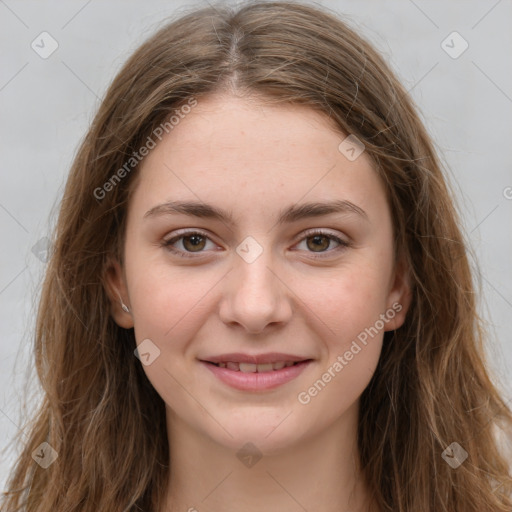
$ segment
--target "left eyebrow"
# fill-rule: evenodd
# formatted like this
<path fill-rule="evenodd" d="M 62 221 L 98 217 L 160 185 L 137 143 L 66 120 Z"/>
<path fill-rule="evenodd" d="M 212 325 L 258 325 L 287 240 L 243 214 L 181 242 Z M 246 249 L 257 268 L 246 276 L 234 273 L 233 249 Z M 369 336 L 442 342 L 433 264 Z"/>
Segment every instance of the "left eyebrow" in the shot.
<path fill-rule="evenodd" d="M 292 205 L 282 211 L 281 212 L 278 218 L 277 224 L 292 223 L 307 218 L 324 216 L 335 213 L 348 214 L 352 213 L 357 215 L 368 221 L 368 216 L 364 210 L 350 201 L 344 200 L 336 200 L 328 202 L 313 202 L 295 205 Z"/>
<path fill-rule="evenodd" d="M 352 213 L 357 215 L 368 221 L 368 215 L 363 209 L 351 202 L 346 200 L 336 200 L 327 202 L 314 202 L 291 205 L 280 211 L 277 222 L 277 224 L 291 223 L 308 218 L 324 216 L 335 213 L 348 214 Z M 178 214 L 183 214 L 203 218 L 208 218 L 221 221 L 227 224 L 234 224 L 233 214 L 215 206 L 204 203 L 191 201 L 169 201 L 153 207 L 144 214 L 144 218 L 161 215 Z"/>

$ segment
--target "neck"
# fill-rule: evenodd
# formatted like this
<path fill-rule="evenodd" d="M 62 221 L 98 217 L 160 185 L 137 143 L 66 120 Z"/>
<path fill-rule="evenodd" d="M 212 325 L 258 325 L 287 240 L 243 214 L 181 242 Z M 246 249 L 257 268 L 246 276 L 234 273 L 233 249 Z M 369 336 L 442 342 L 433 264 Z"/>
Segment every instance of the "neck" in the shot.
<path fill-rule="evenodd" d="M 231 449 L 216 442 L 199 431 L 184 423 L 168 409 L 167 418 L 170 453 L 170 480 L 167 493 L 165 512 L 203 512 L 233 512 L 237 511 L 254 512 L 264 510 L 270 512 L 293 512 L 301 510 L 318 510 L 320 504 L 323 512 L 350 510 L 354 512 L 376 511 L 369 506 L 369 492 L 360 471 L 357 444 L 357 402 L 339 421 L 331 425 L 330 429 L 294 445 L 266 454 L 255 448 L 240 449 L 246 443 L 241 441 L 239 449 Z"/>

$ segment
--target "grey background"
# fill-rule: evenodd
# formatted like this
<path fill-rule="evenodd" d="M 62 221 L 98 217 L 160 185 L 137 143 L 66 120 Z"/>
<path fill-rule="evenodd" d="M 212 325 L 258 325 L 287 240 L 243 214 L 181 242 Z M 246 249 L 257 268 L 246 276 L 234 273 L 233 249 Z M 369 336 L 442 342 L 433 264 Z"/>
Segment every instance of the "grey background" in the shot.
<path fill-rule="evenodd" d="M 18 426 L 22 425 L 24 383 L 32 393 L 25 412 L 33 411 L 38 398 L 35 374 L 26 372 L 30 364 L 35 307 L 45 264 L 31 249 L 48 234 L 72 158 L 110 81 L 129 55 L 172 14 L 203 2 L 73 0 L 65 2 L 0 0 L 0 102 L 1 106 L 0 221 L 1 236 L 0 269 L 0 478 L 2 488 L 16 452 L 15 435 L 25 436 Z M 490 366 L 502 383 L 506 398 L 512 398 L 512 346 L 509 326 L 512 309 L 511 255 L 512 251 L 512 187 L 511 153 L 512 139 L 512 30 L 512 4 L 511 0 L 487 1 L 385 1 L 339 0 L 318 2 L 343 15 L 385 55 L 411 93 L 447 167 L 450 180 L 457 196 L 467 236 L 477 258 L 473 265 L 482 277 L 482 313 L 492 333 L 488 347 Z M 440 44 L 455 30 L 470 44 L 467 50 L 455 60 L 446 53 Z M 44 60 L 30 46 L 46 30 L 60 45 L 53 54 Z M 455 51 L 462 46 L 452 38 L 447 43 Z"/>

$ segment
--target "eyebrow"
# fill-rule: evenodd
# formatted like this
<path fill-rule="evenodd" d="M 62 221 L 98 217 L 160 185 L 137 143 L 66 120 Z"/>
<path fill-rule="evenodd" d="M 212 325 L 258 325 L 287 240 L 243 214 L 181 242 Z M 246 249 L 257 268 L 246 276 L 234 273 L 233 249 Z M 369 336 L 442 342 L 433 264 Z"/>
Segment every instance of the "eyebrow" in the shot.
<path fill-rule="evenodd" d="M 368 221 L 368 215 L 363 209 L 351 202 L 346 200 L 335 200 L 327 202 L 313 202 L 291 205 L 279 212 L 277 223 L 279 225 L 296 222 L 303 219 L 324 216 L 335 213 L 348 214 L 352 213 L 357 215 Z M 234 219 L 232 213 L 212 205 L 200 202 L 188 201 L 169 201 L 152 208 L 145 213 L 144 218 L 164 215 L 179 214 L 183 214 L 196 217 L 217 220 L 227 224 L 234 224 Z"/>

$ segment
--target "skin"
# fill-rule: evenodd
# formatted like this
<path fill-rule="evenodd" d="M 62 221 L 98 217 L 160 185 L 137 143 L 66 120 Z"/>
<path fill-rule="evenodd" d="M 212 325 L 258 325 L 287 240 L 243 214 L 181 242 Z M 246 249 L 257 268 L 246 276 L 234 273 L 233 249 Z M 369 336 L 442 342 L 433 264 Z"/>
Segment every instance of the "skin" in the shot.
<path fill-rule="evenodd" d="M 411 298 L 405 269 L 394 261 L 391 215 L 382 183 L 365 152 L 352 162 L 337 149 L 344 137 L 328 117 L 305 106 L 270 106 L 257 100 L 221 94 L 204 99 L 145 157 L 128 210 L 124 266 L 113 263 L 107 280 L 114 318 L 121 327 L 134 327 L 137 344 L 148 338 L 160 349 L 160 355 L 143 369 L 166 405 L 172 471 L 165 510 L 200 511 L 313 511 L 366 510 L 369 491 L 359 471 L 356 440 L 359 397 L 371 379 L 379 359 L 384 331 L 401 327 Z M 314 360 L 297 378 L 273 390 L 254 392 L 235 390 L 217 379 L 198 359 L 233 352 L 251 353 L 282 352 Z M 335 376 L 308 404 L 299 403 L 298 394 L 308 390 L 366 328 L 370 327 L 397 302 L 402 308 Z M 345 199 L 365 211 L 366 216 L 347 211 L 277 225 L 278 212 L 289 205 Z M 233 223 L 181 214 L 145 215 L 151 208 L 171 200 L 201 201 L 232 212 Z M 185 229 L 205 232 L 198 249 L 181 237 L 172 246 L 193 257 L 177 257 L 163 243 Z M 248 235 L 262 247 L 262 254 L 249 264 L 235 250 Z M 249 441 L 263 457 L 252 467 L 245 466 L 235 454 Z M 319 228 L 349 243 L 346 248 L 325 236 L 316 241 L 307 230 Z M 119 297 L 131 308 L 128 313 L 121 309 Z"/>

